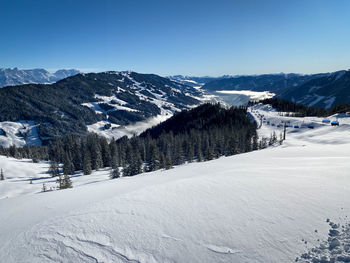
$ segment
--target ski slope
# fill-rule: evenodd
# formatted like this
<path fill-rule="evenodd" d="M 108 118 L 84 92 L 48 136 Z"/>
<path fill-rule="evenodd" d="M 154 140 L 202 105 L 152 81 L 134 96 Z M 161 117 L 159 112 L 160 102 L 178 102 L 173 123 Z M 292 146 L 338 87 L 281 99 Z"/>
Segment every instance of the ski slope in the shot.
<path fill-rule="evenodd" d="M 48 165 L 44 163 L 33 164 L 26 160 L 16 160 L 0 156 L 0 165 L 9 179 L 0 182 L 0 262 L 262 262 L 294 262 L 296 257 L 327 239 L 329 227 L 326 218 L 336 221 L 348 217 L 350 206 L 350 118 L 339 119 L 341 125 L 337 128 L 322 124 L 322 118 L 291 118 L 279 116 L 277 112 L 266 106 L 258 105 L 251 109 L 256 120 L 259 114 L 277 123 L 285 119 L 295 122 L 315 122 L 315 129 L 287 129 L 287 140 L 280 146 L 201 163 L 188 164 L 166 171 L 158 171 L 127 178 L 108 180 L 108 169 L 94 172 L 91 176 L 76 175 L 72 178 L 74 189 L 40 193 L 43 181 L 50 187 L 54 187 L 54 180 L 45 175 Z M 274 126 L 263 124 L 259 131 L 260 136 L 268 138 L 274 130 L 278 133 L 281 129 Z M 29 179 L 38 178 L 29 185 Z"/>

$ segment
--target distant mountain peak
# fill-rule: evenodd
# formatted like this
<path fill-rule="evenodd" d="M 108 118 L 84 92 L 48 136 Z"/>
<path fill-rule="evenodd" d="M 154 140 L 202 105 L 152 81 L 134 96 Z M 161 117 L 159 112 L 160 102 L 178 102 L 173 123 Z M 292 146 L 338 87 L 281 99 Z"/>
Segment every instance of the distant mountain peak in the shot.
<path fill-rule="evenodd" d="M 38 84 L 48 84 L 56 82 L 64 78 L 72 76 L 81 73 L 75 69 L 60 69 L 53 73 L 41 68 L 29 69 L 20 69 L 15 67 L 13 68 L 0 68 L 0 88 L 6 86 L 11 86 L 25 84 L 33 83 Z"/>

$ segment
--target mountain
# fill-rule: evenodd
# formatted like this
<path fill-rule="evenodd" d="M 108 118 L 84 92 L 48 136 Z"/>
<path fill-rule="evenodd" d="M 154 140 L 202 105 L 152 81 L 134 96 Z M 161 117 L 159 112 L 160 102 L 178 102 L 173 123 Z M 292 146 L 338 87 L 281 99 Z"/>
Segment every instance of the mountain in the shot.
<path fill-rule="evenodd" d="M 282 73 L 280 74 L 271 74 L 257 75 L 241 76 L 221 78 L 213 80 L 205 84 L 202 88 L 205 90 L 212 92 L 226 90 L 238 90 L 265 91 L 269 91 L 276 94 L 280 94 L 288 90 L 298 86 L 309 80 L 326 75 L 324 74 L 307 75 L 293 74 L 295 73 L 287 74 Z"/>
<path fill-rule="evenodd" d="M 152 74 L 141 74 L 134 72 L 106 72 L 100 73 L 79 74 L 59 81 L 52 84 L 31 84 L 0 88 L 0 122 L 12 122 L 29 121 L 38 129 L 37 133 L 41 140 L 45 143 L 54 137 L 70 133 L 82 135 L 89 130 L 110 137 L 120 137 L 126 134 L 130 135 L 141 132 L 140 128 L 137 124 L 134 130 L 128 130 L 128 126 L 136 122 L 146 122 L 153 119 L 147 126 L 151 126 L 156 122 L 170 117 L 173 113 L 199 103 L 197 97 L 201 97 L 201 92 L 189 86 Z M 22 125 L 19 129 L 25 129 Z M 11 136 L 5 132 L 5 136 Z M 15 131 L 15 135 L 20 133 Z"/>
<path fill-rule="evenodd" d="M 228 91 L 236 91 L 247 90 L 257 92 L 261 92 L 268 91 L 275 94 L 278 97 L 309 106 L 314 106 L 327 109 L 342 103 L 350 103 L 350 71 L 343 70 L 331 73 L 323 73 L 306 75 L 294 74 L 272 74 L 232 77 L 215 79 L 208 82 L 202 86 L 202 90 L 221 96 L 223 99 L 227 100 L 227 98 L 232 99 L 231 93 L 227 92 L 223 95 L 219 92 Z M 234 96 L 238 96 L 236 93 Z"/>
<path fill-rule="evenodd" d="M 342 103 L 350 103 L 350 70 L 343 70 L 315 78 L 301 84 L 294 88 L 289 90 L 281 95 L 282 98 L 286 99 L 302 104 L 310 106 L 315 106 L 328 109 L 334 106 L 338 105 Z"/>
<path fill-rule="evenodd" d="M 67 77 L 75 75 L 79 73 L 79 71 L 74 69 L 70 69 L 68 70 L 64 69 L 58 70 L 53 73 L 51 73 L 44 69 L 33 69 L 23 70 L 16 68 L 10 69 L 12 68 L 0 68 L 0 87 L 18 85 L 22 84 L 35 83 L 44 84 L 57 82 L 57 81 Z"/>

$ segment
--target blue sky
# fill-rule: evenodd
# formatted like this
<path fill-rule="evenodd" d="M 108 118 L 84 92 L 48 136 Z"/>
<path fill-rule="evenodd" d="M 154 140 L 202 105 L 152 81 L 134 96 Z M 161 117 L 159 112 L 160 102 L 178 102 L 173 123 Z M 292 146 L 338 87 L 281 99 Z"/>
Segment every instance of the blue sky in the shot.
<path fill-rule="evenodd" d="M 86 71 L 127 70 L 164 75 L 183 74 L 192 75 L 252 74 L 286 72 L 308 73 L 326 72 L 350 68 L 350 0 L 295 0 L 291 1 L 275 0 L 218 0 L 214 1 L 198 0 L 161 0 L 157 1 L 149 0 L 84 0 L 0 0 L 0 67 L 39 68 L 55 69 L 60 68 L 77 68 Z"/>

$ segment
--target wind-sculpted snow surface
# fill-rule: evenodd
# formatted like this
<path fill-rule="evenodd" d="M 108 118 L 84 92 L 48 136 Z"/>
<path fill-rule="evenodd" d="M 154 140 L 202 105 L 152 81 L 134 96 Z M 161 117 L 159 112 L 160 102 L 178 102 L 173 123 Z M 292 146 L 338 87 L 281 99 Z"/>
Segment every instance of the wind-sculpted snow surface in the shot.
<path fill-rule="evenodd" d="M 288 129 L 287 140 L 280 146 L 205 162 L 188 164 L 165 171 L 158 171 L 131 177 L 108 180 L 109 169 L 98 171 L 88 176 L 77 174 L 72 177 L 73 189 L 40 193 L 40 186 L 46 179 L 40 179 L 40 173 L 31 176 L 38 177 L 31 185 L 12 169 L 14 159 L 0 158 L 0 168 L 7 164 L 5 173 L 9 179 L 0 182 L 0 190 L 5 198 L 0 199 L 0 262 L 212 262 L 277 262 L 293 262 L 311 249 L 320 245 L 319 240 L 326 240 L 329 236 L 329 225 L 323 221 L 327 218 L 338 218 L 349 214 L 350 200 L 350 151 L 349 125 L 344 117 L 339 128 L 321 124 L 313 129 Z M 253 110 L 265 114 L 267 118 L 282 119 L 277 112 L 257 108 Z M 21 194 L 6 196 L 6 191 L 12 191 L 11 184 L 19 188 L 31 187 Z M 264 124 L 259 131 L 265 136 L 278 129 Z M 323 120 L 314 118 L 315 124 Z M 343 235 L 341 225 L 337 230 Z"/>

